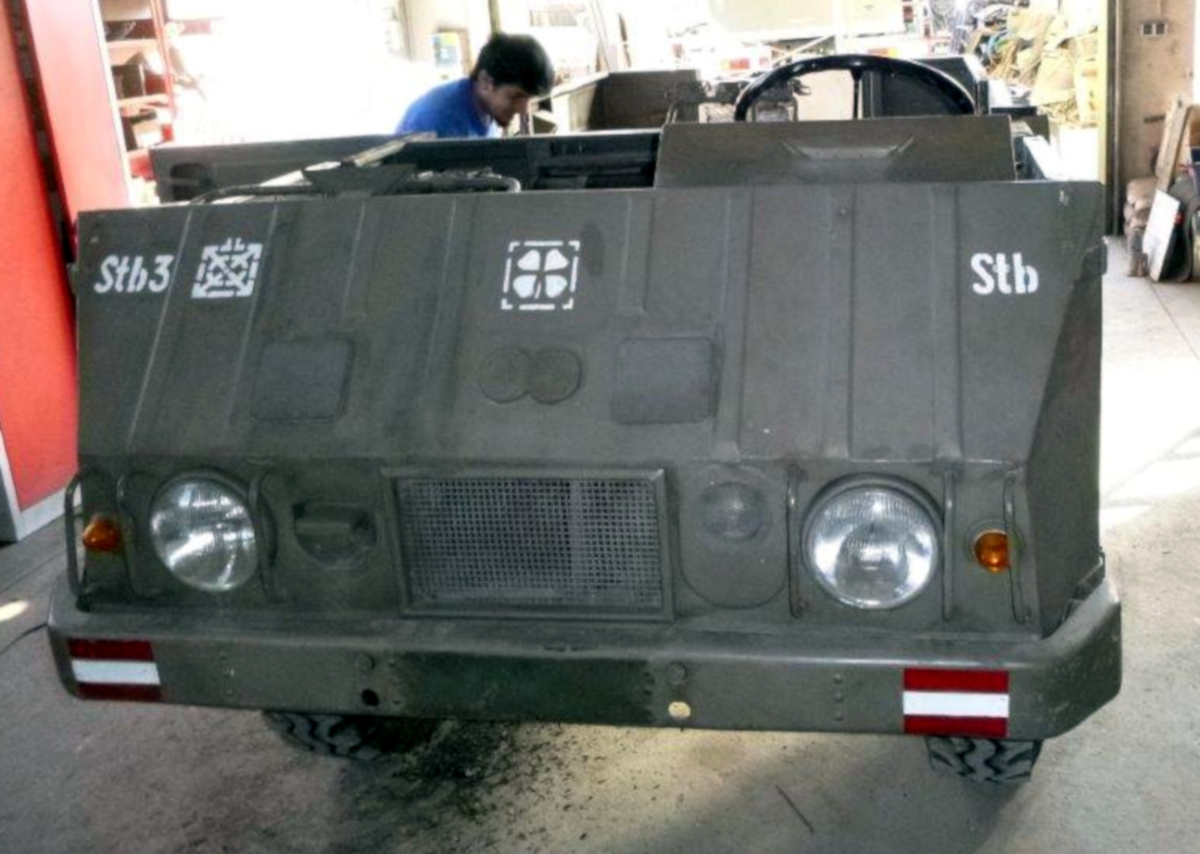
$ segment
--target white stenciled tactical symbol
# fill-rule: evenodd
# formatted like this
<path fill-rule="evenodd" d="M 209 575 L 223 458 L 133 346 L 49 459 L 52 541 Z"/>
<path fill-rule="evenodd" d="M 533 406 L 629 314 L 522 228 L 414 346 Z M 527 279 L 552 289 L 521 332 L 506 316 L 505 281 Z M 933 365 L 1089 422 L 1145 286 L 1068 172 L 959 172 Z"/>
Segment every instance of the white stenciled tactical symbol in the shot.
<path fill-rule="evenodd" d="M 247 243 L 237 238 L 230 238 L 222 244 L 206 246 L 202 250 L 201 259 L 191 296 L 198 299 L 214 299 L 252 296 L 257 279 L 263 251 L 262 243 Z"/>
<path fill-rule="evenodd" d="M 574 308 L 574 297 L 578 280 L 578 264 L 581 245 L 579 241 L 513 241 L 509 247 L 503 295 L 501 306 L 503 310 L 539 311 L 570 310 Z"/>

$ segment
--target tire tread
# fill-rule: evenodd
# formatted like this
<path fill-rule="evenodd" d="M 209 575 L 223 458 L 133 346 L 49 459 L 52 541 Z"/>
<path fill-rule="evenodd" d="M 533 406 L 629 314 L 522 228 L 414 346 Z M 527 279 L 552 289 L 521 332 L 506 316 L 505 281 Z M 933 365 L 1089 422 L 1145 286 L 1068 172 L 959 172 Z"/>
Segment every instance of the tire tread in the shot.
<path fill-rule="evenodd" d="M 981 783 L 1004 784 L 1024 782 L 1029 779 L 1042 747 L 1042 741 L 1010 740 L 964 737 L 927 737 L 926 742 L 931 767 L 937 771 Z"/>
<path fill-rule="evenodd" d="M 367 762 L 374 761 L 388 754 L 406 753 L 428 742 L 436 730 L 437 722 L 429 720 L 275 711 L 265 711 L 264 716 L 269 726 L 285 740 L 293 745 L 317 754 Z"/>

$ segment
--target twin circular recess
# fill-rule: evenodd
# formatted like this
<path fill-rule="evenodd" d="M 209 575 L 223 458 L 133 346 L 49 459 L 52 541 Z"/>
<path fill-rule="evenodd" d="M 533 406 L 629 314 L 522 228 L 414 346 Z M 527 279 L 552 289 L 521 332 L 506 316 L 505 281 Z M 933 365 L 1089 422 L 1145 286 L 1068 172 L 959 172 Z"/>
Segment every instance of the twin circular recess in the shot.
<path fill-rule="evenodd" d="M 518 347 L 505 347 L 491 353 L 484 360 L 478 372 L 479 387 L 484 396 L 496 403 L 513 403 L 528 395 L 540 404 L 555 404 L 567 400 L 576 393 L 582 383 L 583 363 L 579 356 L 570 350 L 555 348 L 542 349 L 532 353 Z"/>

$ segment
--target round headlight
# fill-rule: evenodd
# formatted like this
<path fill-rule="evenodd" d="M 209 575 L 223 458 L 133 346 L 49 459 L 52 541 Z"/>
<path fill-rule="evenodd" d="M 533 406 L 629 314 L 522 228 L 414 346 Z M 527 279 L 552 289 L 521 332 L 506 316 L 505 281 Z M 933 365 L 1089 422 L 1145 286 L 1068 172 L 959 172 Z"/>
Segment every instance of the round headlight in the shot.
<path fill-rule="evenodd" d="M 885 609 L 898 607 L 916 598 L 931 581 L 940 562 L 938 528 L 925 504 L 900 489 L 877 485 L 866 485 L 838 490 L 819 500 L 808 520 L 804 538 L 806 560 L 820 585 L 837 600 L 849 606 L 865 609 Z"/>
<path fill-rule="evenodd" d="M 214 480 L 190 479 L 171 483 L 154 498 L 150 520 L 151 539 L 158 557 L 172 574 L 187 585 L 206 592 L 226 592 L 237 588 L 250 579 L 256 570 L 258 554 L 255 530 L 249 509 L 243 498 L 235 489 Z"/>

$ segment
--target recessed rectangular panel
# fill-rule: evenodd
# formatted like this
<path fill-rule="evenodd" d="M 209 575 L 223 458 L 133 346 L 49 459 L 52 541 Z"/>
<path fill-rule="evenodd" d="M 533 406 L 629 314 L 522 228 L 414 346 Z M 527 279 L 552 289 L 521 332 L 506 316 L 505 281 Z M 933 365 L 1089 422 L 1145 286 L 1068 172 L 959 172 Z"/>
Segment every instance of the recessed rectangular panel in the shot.
<path fill-rule="evenodd" d="M 616 384 L 613 400 L 613 417 L 615 421 L 628 424 L 645 423 L 687 423 L 701 421 L 711 417 L 715 392 L 715 364 L 712 341 L 701 338 L 677 339 L 636 339 L 623 342 L 618 349 Z"/>
<path fill-rule="evenodd" d="M 342 413 L 353 353 L 351 342 L 337 339 L 315 339 L 299 341 L 275 342 L 266 346 L 263 351 L 254 398 L 254 416 L 260 420 L 297 420 L 334 418 Z"/>

